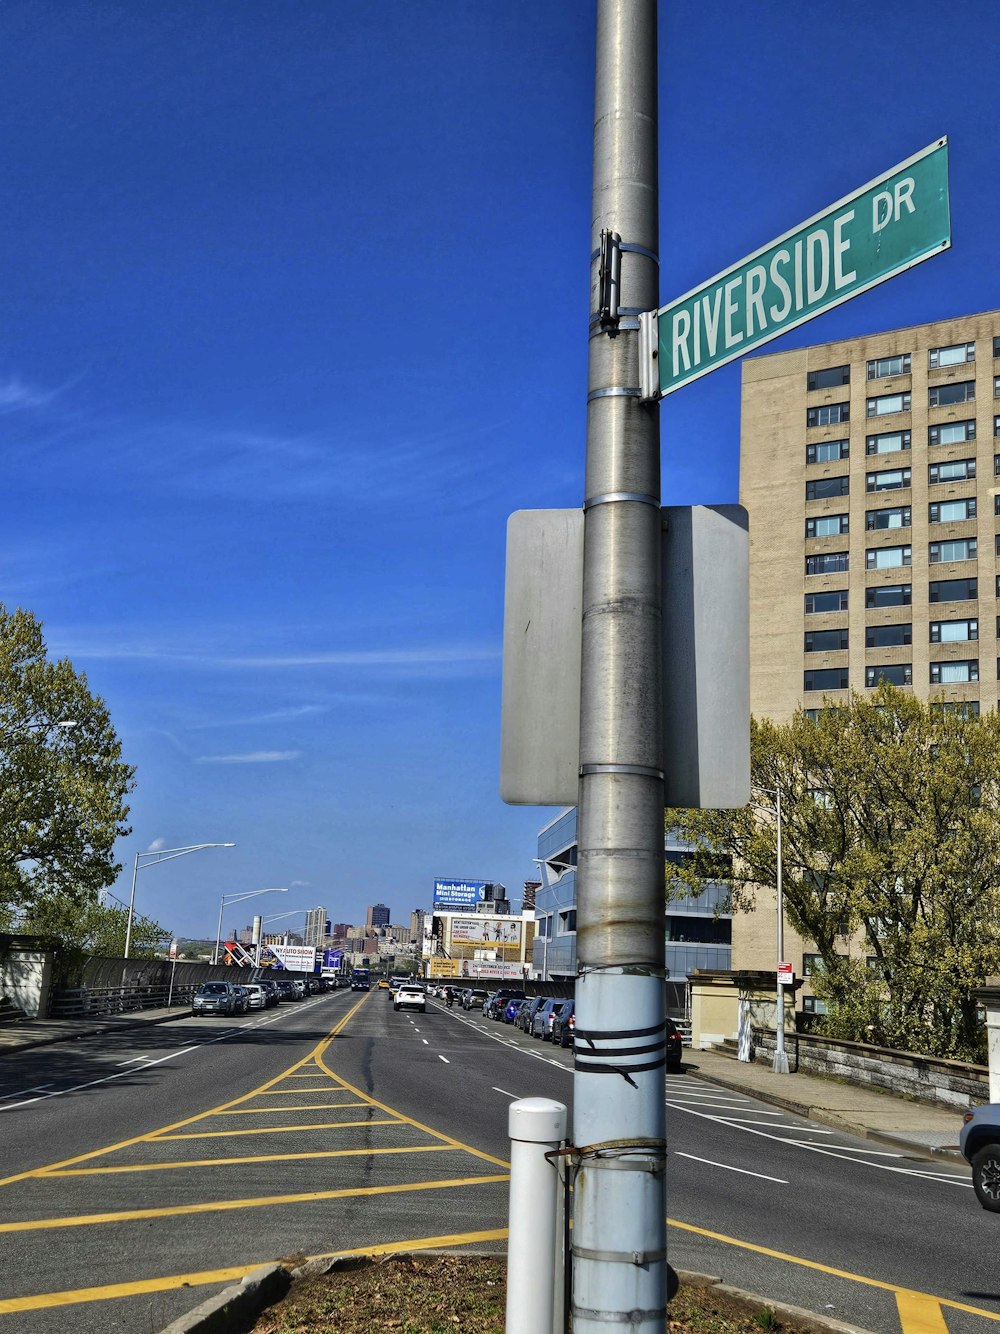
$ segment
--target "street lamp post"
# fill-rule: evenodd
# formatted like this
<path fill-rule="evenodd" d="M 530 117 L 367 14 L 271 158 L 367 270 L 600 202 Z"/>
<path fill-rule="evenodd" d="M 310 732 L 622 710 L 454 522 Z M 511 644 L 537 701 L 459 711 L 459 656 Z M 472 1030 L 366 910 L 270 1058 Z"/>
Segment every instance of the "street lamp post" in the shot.
<path fill-rule="evenodd" d="M 777 915 L 776 936 L 776 1011 L 775 1022 L 776 1042 L 772 1068 L 773 1073 L 788 1074 L 789 1069 L 785 1046 L 784 1022 L 785 1018 L 784 991 L 780 973 L 784 953 L 783 940 L 783 882 L 781 793 L 780 787 L 770 788 L 753 784 L 761 791 L 774 798 L 776 829 L 776 911 Z"/>
<path fill-rule="evenodd" d="M 289 916 L 303 914 L 309 911 L 301 908 L 297 910 L 290 910 L 284 913 L 269 915 L 261 918 L 261 938 L 257 943 L 255 954 L 255 965 L 259 966 L 264 943 L 263 940 L 263 927 L 265 923 Z M 286 944 L 287 942 L 287 931 L 286 934 Z"/>
<path fill-rule="evenodd" d="M 222 929 L 224 909 L 227 903 L 236 902 L 265 893 L 274 892 L 288 892 L 287 887 L 274 887 L 221 896 L 216 945 L 213 960 L 213 965 L 218 964 L 221 945 Z"/>
<path fill-rule="evenodd" d="M 128 959 L 129 955 L 134 914 L 134 904 L 138 871 L 143 864 L 158 864 L 163 861 L 168 861 L 184 855 L 208 848 L 219 847 L 234 847 L 234 842 L 224 843 L 201 843 L 184 847 L 136 853 L 128 909 L 124 958 Z M 146 863 L 143 859 L 150 859 Z"/>

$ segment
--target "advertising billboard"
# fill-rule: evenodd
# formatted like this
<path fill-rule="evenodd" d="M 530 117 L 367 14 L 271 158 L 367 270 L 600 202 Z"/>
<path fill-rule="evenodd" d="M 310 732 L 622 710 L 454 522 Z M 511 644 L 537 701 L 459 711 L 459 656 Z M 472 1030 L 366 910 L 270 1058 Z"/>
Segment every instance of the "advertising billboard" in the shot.
<path fill-rule="evenodd" d="M 519 947 L 521 939 L 521 920 L 504 917 L 478 915 L 474 917 L 458 917 L 451 920 L 451 945 L 469 944 L 478 946 L 505 947 Z"/>
<path fill-rule="evenodd" d="M 290 971 L 313 972 L 315 968 L 316 958 L 316 951 L 314 947 L 273 944 L 268 947 L 278 959 L 282 967 Z"/>
<path fill-rule="evenodd" d="M 433 909 L 474 909 L 479 902 L 485 901 L 487 885 L 492 883 L 484 880 L 436 878 L 434 882 Z"/>
<path fill-rule="evenodd" d="M 339 949 L 325 949 L 321 970 L 324 975 L 334 975 L 340 971 L 343 958 L 343 952 Z"/>

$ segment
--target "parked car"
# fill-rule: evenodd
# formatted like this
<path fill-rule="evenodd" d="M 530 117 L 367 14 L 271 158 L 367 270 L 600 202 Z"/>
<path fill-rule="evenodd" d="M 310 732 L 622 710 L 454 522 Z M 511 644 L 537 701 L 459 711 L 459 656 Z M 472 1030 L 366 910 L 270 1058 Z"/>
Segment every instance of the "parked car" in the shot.
<path fill-rule="evenodd" d="M 426 997 L 422 988 L 410 983 L 403 983 L 397 989 L 393 998 L 393 1008 L 395 1012 L 403 1009 L 413 1009 L 423 1013 L 426 1009 Z"/>
<path fill-rule="evenodd" d="M 210 981 L 203 984 L 194 995 L 192 1002 L 192 1016 L 206 1014 L 223 1014 L 232 1017 L 237 1011 L 237 998 L 235 988 L 227 982 Z"/>
<path fill-rule="evenodd" d="M 528 1002 L 526 998 L 521 998 L 513 997 L 505 1005 L 501 1016 L 503 1023 L 512 1024 L 516 1022 L 516 1018 L 519 1012 Z"/>
<path fill-rule="evenodd" d="M 470 1010 L 474 1008 L 481 1008 L 487 997 L 487 993 L 484 989 L 475 988 L 468 989 L 463 993 L 462 1002 L 464 1010 Z"/>
<path fill-rule="evenodd" d="M 279 997 L 281 1001 L 290 1001 L 298 998 L 296 992 L 293 980 L 288 978 L 283 977 L 278 979 L 276 984 L 278 989 Z"/>
<path fill-rule="evenodd" d="M 561 1047 L 566 1048 L 573 1045 L 575 1025 L 575 1000 L 569 999 L 562 1002 L 554 1013 L 550 1030 L 550 1040 Z"/>
<path fill-rule="evenodd" d="M 250 983 L 243 988 L 247 992 L 249 1005 L 249 1009 L 265 1009 L 267 1004 L 265 993 L 262 985 L 255 983 Z"/>
<path fill-rule="evenodd" d="M 554 1013 L 562 1004 L 561 999 L 553 998 L 545 998 L 542 1004 L 536 1008 L 532 1016 L 529 1031 L 531 1036 L 544 1040 L 548 1039 Z"/>
<path fill-rule="evenodd" d="M 269 1008 L 278 1005 L 280 998 L 277 983 L 274 979 L 267 978 L 262 980 L 260 984 L 265 993 L 266 1005 Z"/>
<path fill-rule="evenodd" d="M 294 990 L 295 998 L 303 1001 L 308 995 L 308 989 L 306 981 L 300 978 L 292 979 L 292 985 Z"/>
<path fill-rule="evenodd" d="M 236 1013 L 241 1014 L 247 1013 L 250 1009 L 249 994 L 245 985 L 241 984 L 236 984 L 232 987 L 236 998 Z"/>
<path fill-rule="evenodd" d="M 514 997 L 524 999 L 524 992 L 508 988 L 500 988 L 491 998 L 490 1006 L 485 1012 L 487 1016 L 499 1022 L 504 1020 L 504 1011 L 509 1000 Z"/>
<path fill-rule="evenodd" d="M 521 1008 L 516 1017 L 516 1025 L 527 1034 L 530 1030 L 530 1024 L 536 1010 L 549 998 L 542 996 L 537 996 L 529 999 L 526 1005 Z"/>
<path fill-rule="evenodd" d="M 972 1182 L 979 1204 L 988 1212 L 1000 1212 L 1000 1103 L 989 1103 L 965 1113 L 959 1139 L 960 1151 L 972 1167 Z"/>
<path fill-rule="evenodd" d="M 676 1025 L 672 1019 L 666 1018 L 666 1067 L 669 1072 L 676 1073 L 680 1072 L 682 1061 L 682 1036 Z"/>

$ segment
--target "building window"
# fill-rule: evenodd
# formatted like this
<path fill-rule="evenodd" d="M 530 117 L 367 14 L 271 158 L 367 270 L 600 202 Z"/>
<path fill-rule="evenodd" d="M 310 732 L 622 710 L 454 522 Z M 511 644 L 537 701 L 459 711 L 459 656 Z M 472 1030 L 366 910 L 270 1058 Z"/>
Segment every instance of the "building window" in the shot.
<path fill-rule="evenodd" d="M 846 689 L 848 684 L 848 671 L 846 667 L 809 670 L 804 671 L 804 692 L 810 692 L 835 689 Z"/>
<path fill-rule="evenodd" d="M 846 439 L 807 444 L 807 463 L 811 464 L 838 461 L 849 457 L 849 443 Z"/>
<path fill-rule="evenodd" d="M 974 682 L 979 681 L 979 665 L 978 660 L 963 660 L 965 661 L 930 662 L 930 684 L 950 684 Z"/>
<path fill-rule="evenodd" d="M 929 388 L 929 407 L 945 406 L 975 401 L 975 381 L 968 381 L 952 384 L 943 384 Z"/>
<path fill-rule="evenodd" d="M 848 590 L 834 590 L 805 594 L 805 614 L 812 614 L 828 612 L 839 612 L 848 610 Z"/>
<path fill-rule="evenodd" d="M 909 506 L 867 511 L 866 516 L 866 529 L 870 531 L 910 527 L 911 521 L 911 510 Z"/>
<path fill-rule="evenodd" d="M 994 358 L 1000 356 L 1000 337 L 994 336 L 993 341 L 993 354 Z"/>
<path fill-rule="evenodd" d="M 816 517 L 807 519 L 805 532 L 806 538 L 811 538 L 842 535 L 849 533 L 849 517 L 846 513 Z"/>
<path fill-rule="evenodd" d="M 911 355 L 909 353 L 868 361 L 867 366 L 867 376 L 869 380 L 889 377 L 901 374 L 909 374 L 911 370 Z"/>
<path fill-rule="evenodd" d="M 929 504 L 929 520 L 932 524 L 948 522 L 958 522 L 971 519 L 976 517 L 976 498 L 971 498 Z"/>
<path fill-rule="evenodd" d="M 912 664 L 885 664 L 866 667 L 866 687 L 873 688 L 884 682 L 898 686 L 912 685 Z"/>
<path fill-rule="evenodd" d="M 804 638 L 804 649 L 805 653 L 844 650 L 848 649 L 848 629 L 831 629 L 819 631 L 806 632 Z"/>
<path fill-rule="evenodd" d="M 934 643 L 943 643 L 973 641 L 978 640 L 978 619 L 973 619 L 934 622 L 930 623 L 929 632 L 929 642 Z"/>
<path fill-rule="evenodd" d="M 976 559 L 977 555 L 977 542 L 975 538 L 969 538 L 943 542 L 937 542 L 929 544 L 929 563 L 939 563 Z"/>
<path fill-rule="evenodd" d="M 872 455 L 886 454 L 911 449 L 911 431 L 905 431 L 899 432 L 883 433 L 872 435 L 866 437 L 866 455 Z"/>
<path fill-rule="evenodd" d="M 870 473 L 866 474 L 866 491 L 871 492 L 877 492 L 909 488 L 911 484 L 911 470 L 907 468 Z"/>
<path fill-rule="evenodd" d="M 803 977 L 810 978 L 825 973 L 826 969 L 821 955 L 817 954 L 803 954 Z"/>
<path fill-rule="evenodd" d="M 829 498 L 835 498 L 849 494 L 849 475 L 826 478 L 806 481 L 806 500 L 810 501 Z"/>
<path fill-rule="evenodd" d="M 931 711 L 937 713 L 953 714 L 965 718 L 976 718 L 980 716 L 980 705 L 979 701 L 964 700 L 966 701 L 936 701 L 931 703 Z"/>
<path fill-rule="evenodd" d="M 976 436 L 976 424 L 974 420 L 970 419 L 964 421 L 933 426 L 929 427 L 929 442 L 931 446 L 959 443 L 974 440 Z"/>
<path fill-rule="evenodd" d="M 972 458 L 929 465 L 929 484 L 935 484 L 952 481 L 970 480 L 976 478 L 976 460 Z"/>
<path fill-rule="evenodd" d="M 1000 397 L 1000 376 L 996 376 L 998 377 L 994 377 L 994 398 Z"/>
<path fill-rule="evenodd" d="M 906 605 L 911 605 L 911 584 L 889 585 L 866 588 L 866 609 L 873 609 Z"/>
<path fill-rule="evenodd" d="M 843 365 L 809 372 L 807 376 L 807 387 L 809 391 L 826 388 L 837 387 L 850 384 L 850 365 Z"/>
<path fill-rule="evenodd" d="M 845 552 L 825 553 L 806 557 L 806 575 L 847 572 L 849 568 L 849 553 Z"/>
<path fill-rule="evenodd" d="M 963 364 L 975 361 L 975 342 L 946 346 L 929 350 L 929 369 L 936 369 Z"/>
<path fill-rule="evenodd" d="M 911 546 L 903 546 L 872 548 L 866 549 L 866 569 L 871 570 L 893 568 L 901 566 L 909 566 L 911 562 Z"/>
<path fill-rule="evenodd" d="M 928 587 L 929 599 L 931 603 L 971 600 L 976 600 L 978 596 L 978 580 L 974 578 L 940 580 L 930 582 Z M 1000 596 L 1000 587 L 998 587 L 998 596 Z"/>
<path fill-rule="evenodd" d="M 910 411 L 911 405 L 911 396 L 909 392 L 894 394 L 880 395 L 866 400 L 866 415 L 870 418 Z"/>
<path fill-rule="evenodd" d="M 802 1009 L 804 1014 L 815 1015 L 824 1015 L 828 1014 L 828 1008 L 827 1003 L 814 996 L 802 996 Z"/>
<path fill-rule="evenodd" d="M 909 645 L 912 641 L 912 626 L 910 622 L 890 625 L 878 626 L 870 626 L 866 628 L 866 645 L 868 649 Z"/>
<path fill-rule="evenodd" d="M 576 929 L 576 908 L 565 911 L 558 912 L 558 930 L 557 934 L 562 935 L 575 933 Z"/>
<path fill-rule="evenodd" d="M 994 437 L 1000 437 L 1000 415 L 994 416 L 994 428 L 993 433 Z"/>
<path fill-rule="evenodd" d="M 807 427 L 827 426 L 835 424 L 849 422 L 849 402 L 842 402 L 807 409 Z"/>

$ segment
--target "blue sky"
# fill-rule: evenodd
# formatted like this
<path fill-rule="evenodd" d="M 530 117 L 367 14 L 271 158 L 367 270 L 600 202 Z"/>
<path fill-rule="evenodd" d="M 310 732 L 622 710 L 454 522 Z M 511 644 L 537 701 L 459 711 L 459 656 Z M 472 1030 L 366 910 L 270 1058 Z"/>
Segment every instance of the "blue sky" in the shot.
<path fill-rule="evenodd" d="M 577 506 L 583 496 L 594 13 L 590 0 L 365 0 L 172 0 L 168 3 L 8 1 L 0 11 L 3 52 L 0 364 L 4 521 L 0 531 L 0 600 L 35 611 L 56 655 L 68 654 L 108 704 L 138 778 L 116 895 L 126 899 L 135 852 L 207 841 L 237 842 L 140 872 L 137 905 L 178 934 L 214 934 L 220 896 L 278 885 L 290 891 L 241 904 L 226 924 L 323 903 L 335 920 L 360 920 L 368 902 L 385 901 L 399 920 L 428 901 L 437 874 L 499 879 L 518 895 L 549 810 L 505 807 L 497 796 L 505 519 L 515 509 Z M 995 251 L 998 185 L 995 127 L 1000 8 L 959 4 L 662 4 L 660 14 L 661 301 L 682 293 L 946 133 L 951 141 L 952 250 L 770 345 L 774 350 L 999 307 Z M 739 363 L 676 393 L 661 406 L 665 503 L 733 502 L 738 492 Z"/>

